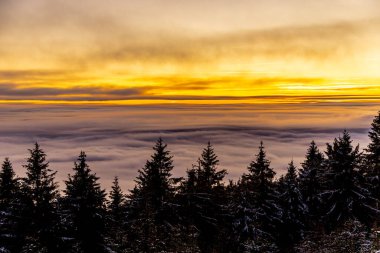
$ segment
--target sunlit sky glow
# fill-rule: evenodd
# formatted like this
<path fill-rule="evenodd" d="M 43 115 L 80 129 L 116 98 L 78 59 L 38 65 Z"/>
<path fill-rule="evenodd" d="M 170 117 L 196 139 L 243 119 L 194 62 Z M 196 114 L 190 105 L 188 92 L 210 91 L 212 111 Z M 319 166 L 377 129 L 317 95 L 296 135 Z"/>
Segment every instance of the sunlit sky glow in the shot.
<path fill-rule="evenodd" d="M 225 0 L 197 1 L 157 0 L 104 1 L 96 0 L 74 1 L 52 0 L 1 0 L 0 8 L 0 102 L 48 103 L 84 103 L 88 101 L 104 101 L 108 104 L 197 103 L 270 103 L 282 101 L 297 102 L 310 102 L 312 96 L 317 101 L 334 98 L 341 101 L 345 95 L 352 99 L 369 100 L 378 99 L 380 95 L 380 11 L 380 2 L 376 0 L 357 0 L 311 1 L 295 0 L 277 1 L 273 0 L 229 1 Z"/>

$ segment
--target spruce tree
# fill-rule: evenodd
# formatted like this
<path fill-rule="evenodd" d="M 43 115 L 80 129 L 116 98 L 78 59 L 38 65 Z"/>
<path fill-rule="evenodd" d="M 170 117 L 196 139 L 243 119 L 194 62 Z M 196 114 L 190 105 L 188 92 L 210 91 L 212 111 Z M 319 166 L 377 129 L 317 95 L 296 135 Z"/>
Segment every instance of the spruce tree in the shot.
<path fill-rule="evenodd" d="M 313 140 L 309 147 L 304 161 L 300 170 L 299 177 L 299 187 L 305 202 L 308 207 L 308 225 L 316 226 L 318 222 L 323 214 L 321 211 L 321 206 L 322 202 L 321 198 L 321 194 L 323 186 L 324 176 L 324 172 L 323 168 L 324 158 L 323 154 L 320 152 L 315 142 Z"/>
<path fill-rule="evenodd" d="M 23 166 L 26 168 L 26 176 L 23 180 L 23 188 L 26 204 L 29 211 L 30 226 L 28 232 L 28 241 L 24 248 L 24 252 L 30 250 L 35 252 L 40 251 L 56 252 L 58 243 L 56 227 L 58 216 L 56 206 L 59 192 L 57 183 L 54 181 L 56 172 L 52 171 L 49 167 L 49 164 L 46 160 L 46 154 L 36 142 L 34 148 L 29 150 L 30 156 L 27 160 L 27 164 Z"/>
<path fill-rule="evenodd" d="M 199 233 L 199 229 L 195 226 L 201 212 L 201 206 L 195 204 L 198 202 L 197 183 L 197 172 L 194 168 L 186 170 L 186 177 L 184 181 L 183 179 L 179 188 L 179 193 L 176 197 L 176 203 L 178 203 L 180 207 L 179 218 L 180 223 L 183 227 L 183 233 L 186 235 L 188 248 L 190 252 L 199 252 L 198 241 Z"/>
<path fill-rule="evenodd" d="M 181 240 L 175 236 L 180 228 L 175 224 L 178 224 L 177 208 L 174 204 L 174 196 L 177 180 L 173 178 L 171 172 L 173 168 L 173 158 L 167 148 L 167 146 L 160 137 L 153 148 L 154 153 L 141 170 L 139 170 L 139 174 L 136 179 L 136 185 L 129 197 L 127 230 L 128 228 L 129 247 L 135 252 L 151 252 L 172 251 L 181 245 Z"/>
<path fill-rule="evenodd" d="M 113 182 L 112 189 L 109 194 L 110 199 L 108 204 L 107 227 L 107 232 L 109 244 L 115 251 L 121 251 L 125 245 L 125 233 L 124 229 L 125 217 L 125 197 L 119 185 L 118 177 L 116 176 Z"/>
<path fill-rule="evenodd" d="M 349 219 L 358 219 L 363 222 L 369 222 L 373 213 L 373 209 L 370 206 L 369 192 L 363 183 L 363 172 L 360 168 L 361 159 L 361 155 L 358 144 L 354 149 L 349 133 L 345 130 L 342 135 L 334 140 L 333 144 L 327 144 L 326 159 L 327 173 L 326 177 L 327 181 L 327 189 L 325 189 L 324 194 L 325 200 L 327 204 L 326 216 L 325 217 L 330 229 L 340 225 Z"/>
<path fill-rule="evenodd" d="M 238 187 L 240 198 L 235 199 L 240 202 L 234 204 L 239 208 L 235 215 L 235 224 L 244 224 L 235 228 L 235 234 L 237 234 L 241 244 L 245 247 L 244 251 L 251 252 L 256 252 L 269 251 L 276 252 L 275 237 L 277 234 L 276 228 L 280 222 L 280 218 L 281 210 L 279 205 L 277 205 L 278 199 L 278 195 L 273 181 L 275 173 L 270 166 L 270 161 L 266 158 L 266 154 L 262 141 L 259 147 L 259 151 L 255 159 L 248 166 L 248 173 L 243 175 Z"/>
<path fill-rule="evenodd" d="M 227 172 L 223 169 L 219 169 L 219 161 L 213 147 L 209 141 L 207 145 L 203 150 L 201 156 L 198 160 L 197 164 L 192 166 L 194 168 L 188 171 L 188 177 L 185 183 L 187 187 L 183 193 L 184 195 L 188 196 L 188 201 L 185 207 L 189 216 L 188 217 L 199 232 L 198 243 L 201 252 L 209 252 L 218 251 L 218 248 L 223 247 L 223 240 L 219 240 L 222 230 L 223 218 L 225 211 L 224 205 L 226 201 L 224 198 L 224 187 L 222 181 Z M 192 213 L 188 211 L 192 209 Z"/>
<path fill-rule="evenodd" d="M 282 181 L 280 182 L 282 191 L 280 193 L 280 200 L 282 213 L 281 217 L 280 236 L 279 244 L 282 249 L 287 249 L 291 250 L 295 243 L 302 239 L 304 233 L 305 227 L 305 220 L 308 209 L 303 200 L 303 198 L 299 188 L 298 182 L 298 178 L 296 168 L 293 161 L 291 161 L 288 166 L 287 172 Z"/>
<path fill-rule="evenodd" d="M 380 111 L 371 124 L 371 128 L 369 132 L 370 143 L 366 149 L 365 163 L 364 164 L 367 175 L 368 186 L 374 199 L 374 205 L 377 209 L 380 208 L 379 202 L 380 200 Z"/>
<path fill-rule="evenodd" d="M 270 166 L 270 161 L 266 158 L 266 154 L 262 141 L 259 147 L 259 152 L 256 156 L 256 159 L 249 164 L 248 169 L 248 174 L 243 176 L 243 180 L 248 183 L 249 183 L 249 187 L 255 195 L 256 202 L 261 203 L 267 199 L 268 195 L 270 195 L 272 191 L 273 185 L 273 181 L 275 174 L 274 170 Z"/>
<path fill-rule="evenodd" d="M 0 244 L 3 251 L 8 252 L 16 252 L 20 250 L 20 247 L 23 243 L 24 236 L 21 217 L 22 215 L 22 205 L 20 195 L 20 185 L 18 180 L 15 175 L 12 165 L 9 159 L 5 157 L 0 173 Z"/>
<path fill-rule="evenodd" d="M 0 208 L 3 209 L 9 206 L 15 196 L 15 195 L 18 190 L 19 186 L 17 178 L 15 177 L 15 173 L 13 169 L 13 167 L 9 159 L 10 158 L 5 158 L 4 162 L 3 162 L 1 171 L 0 172 Z"/>
<path fill-rule="evenodd" d="M 108 206 L 108 210 L 111 217 L 114 222 L 119 223 L 121 222 L 124 214 L 123 211 L 125 199 L 125 197 L 120 187 L 118 178 L 116 175 L 113 182 L 112 189 L 109 195 L 110 197 L 109 205 Z"/>
<path fill-rule="evenodd" d="M 227 173 L 226 170 L 218 170 L 219 161 L 217 155 L 216 155 L 213 147 L 209 141 L 206 148 L 203 151 L 199 160 L 197 173 L 198 175 L 198 190 L 206 192 L 211 192 L 214 187 L 220 186 L 222 181 L 224 177 Z"/>
<path fill-rule="evenodd" d="M 256 156 L 256 159 L 249 164 L 248 169 L 248 174 L 244 175 L 243 179 L 248 186 L 253 198 L 253 201 L 258 208 L 262 209 L 261 212 L 263 220 L 267 220 L 266 221 L 265 227 L 269 226 L 273 222 L 269 222 L 276 217 L 275 213 L 278 211 L 274 203 L 277 196 L 275 190 L 273 181 L 275 174 L 274 170 L 270 166 L 270 161 L 266 158 L 266 154 L 262 141 L 259 147 L 259 152 Z"/>
<path fill-rule="evenodd" d="M 101 187 L 98 181 L 100 179 L 90 169 L 86 160 L 86 154 L 82 151 L 74 165 L 74 174 L 68 176 L 68 180 L 64 182 L 66 185 L 64 203 L 65 214 L 68 228 L 68 235 L 72 237 L 72 250 L 88 253 L 95 252 L 106 252 L 106 248 L 104 244 L 105 209 L 105 191 L 101 189 Z"/>

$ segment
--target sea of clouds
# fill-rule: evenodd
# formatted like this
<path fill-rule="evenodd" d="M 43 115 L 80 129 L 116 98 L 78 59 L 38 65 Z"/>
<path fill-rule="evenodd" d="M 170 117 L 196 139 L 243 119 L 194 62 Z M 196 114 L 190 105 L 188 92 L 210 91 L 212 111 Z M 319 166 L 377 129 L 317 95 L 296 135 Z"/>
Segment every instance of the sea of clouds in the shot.
<path fill-rule="evenodd" d="M 220 161 L 220 168 L 228 169 L 227 179 L 237 180 L 246 170 L 247 166 L 255 156 L 259 143 L 263 141 L 272 166 L 280 176 L 292 158 L 298 166 L 302 161 L 309 143 L 314 139 L 323 151 L 327 142 L 332 142 L 345 128 L 351 133 L 355 146 L 358 142 L 363 149 L 368 143 L 367 134 L 372 120 L 380 107 L 378 104 L 352 103 L 321 104 L 254 105 L 166 105 L 144 106 L 103 106 L 93 105 L 89 106 L 67 105 L 0 105 L 0 158 L 10 157 L 18 175 L 23 176 L 25 172 L 24 165 L 28 154 L 28 149 L 33 147 L 33 142 L 39 142 L 47 154 L 51 169 L 58 171 L 57 178 L 61 187 L 68 174 L 72 172 L 73 163 L 81 150 L 87 153 L 89 166 L 101 179 L 103 187 L 109 189 L 114 176 L 119 176 L 122 187 L 126 190 L 133 186 L 138 169 L 142 168 L 152 152 L 152 147 L 157 139 L 162 136 L 174 158 L 173 176 L 185 176 L 185 171 L 194 164 L 209 140 L 213 144 Z"/>

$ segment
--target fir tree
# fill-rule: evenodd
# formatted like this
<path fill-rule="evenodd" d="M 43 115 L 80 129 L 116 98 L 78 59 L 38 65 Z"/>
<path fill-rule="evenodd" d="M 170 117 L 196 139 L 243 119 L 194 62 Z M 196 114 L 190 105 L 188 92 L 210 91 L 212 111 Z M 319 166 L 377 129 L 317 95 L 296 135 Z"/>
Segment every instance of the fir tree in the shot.
<path fill-rule="evenodd" d="M 123 211 L 125 199 L 125 197 L 120 187 L 118 178 L 116 175 L 113 182 L 112 189 L 109 195 L 110 197 L 110 201 L 108 206 L 109 212 L 114 222 L 119 223 L 121 222 L 124 214 Z"/>
<path fill-rule="evenodd" d="M 302 164 L 299 175 L 299 187 L 305 202 L 308 208 L 309 225 L 315 225 L 320 219 L 322 215 L 321 210 L 321 203 L 322 205 L 321 194 L 323 185 L 322 184 L 324 180 L 324 172 L 323 168 L 324 158 L 323 154 L 320 152 L 315 142 L 312 141 L 307 151 L 305 160 Z"/>
<path fill-rule="evenodd" d="M 380 196 L 380 111 L 374 119 L 371 125 L 371 130 L 370 128 L 369 134 L 370 142 L 366 150 L 365 162 L 364 164 L 366 173 L 367 171 L 368 186 L 371 192 L 371 193 L 375 200 L 375 206 L 378 210 L 379 206 Z"/>
<path fill-rule="evenodd" d="M 172 157 L 167 149 L 167 146 L 160 137 L 153 148 L 154 153 L 146 163 L 143 169 L 139 170 L 139 174 L 136 180 L 136 185 L 130 196 L 128 211 L 128 233 L 130 240 L 130 248 L 135 252 L 151 252 L 170 251 L 181 245 L 181 240 L 175 236 L 180 228 L 176 225 L 178 221 L 177 211 L 173 201 L 174 197 L 175 185 L 179 181 L 172 177 L 171 172 L 173 168 L 173 162 Z M 167 234 L 173 235 L 169 238 Z"/>
<path fill-rule="evenodd" d="M 326 221 L 330 228 L 342 224 L 349 219 L 356 218 L 364 222 L 368 222 L 373 211 L 369 204 L 369 192 L 362 183 L 363 181 L 363 173 L 360 169 L 361 155 L 359 151 L 359 145 L 354 148 L 352 145 L 352 141 L 348 132 L 344 131 L 342 136 L 334 140 L 333 144 L 327 144 L 326 158 L 327 173 L 326 177 L 327 181 L 327 188 L 324 193 L 325 200 L 328 207 L 326 214 Z"/>
<path fill-rule="evenodd" d="M 288 169 L 286 174 L 282 181 L 280 182 L 282 191 L 280 193 L 280 200 L 282 212 L 281 219 L 282 223 L 281 224 L 279 245 L 280 244 L 283 250 L 287 249 L 291 250 L 295 243 L 299 241 L 303 236 L 305 228 L 305 220 L 308 209 L 303 200 L 302 194 L 299 189 L 297 172 L 293 161 L 291 161 L 288 166 Z"/>
<path fill-rule="evenodd" d="M 110 200 L 108 206 L 107 232 L 108 236 L 109 243 L 113 249 L 120 252 L 125 245 L 125 232 L 123 228 L 125 220 L 125 197 L 119 185 L 118 177 L 116 176 L 113 182 L 112 189 L 109 194 Z"/>
<path fill-rule="evenodd" d="M 54 181 L 56 172 L 52 171 L 49 167 L 49 164 L 46 160 L 46 154 L 36 142 L 34 148 L 29 150 L 30 156 L 27 160 L 27 164 L 23 166 L 26 168 L 26 176 L 23 180 L 23 186 L 25 194 L 27 207 L 31 224 L 29 228 L 29 233 L 27 245 L 25 246 L 24 251 L 32 250 L 33 251 L 41 251 L 56 252 L 58 243 L 56 227 L 58 216 L 56 206 L 58 195 L 58 184 Z"/>
<path fill-rule="evenodd" d="M 153 209 L 158 210 L 157 214 L 158 216 L 162 215 L 161 210 L 160 210 L 168 199 L 172 196 L 174 189 L 173 184 L 173 180 L 171 177 L 171 172 L 173 168 L 173 162 L 172 157 L 167 149 L 167 145 L 163 143 L 163 139 L 159 138 L 154 148 L 152 149 L 156 152 L 152 156 L 150 161 L 147 161 L 145 167 L 141 170 L 139 170 L 139 175 L 136 180 L 137 186 L 146 199 L 148 205 L 150 205 Z"/>
<path fill-rule="evenodd" d="M 277 204 L 277 193 L 273 181 L 275 173 L 270 166 L 270 161 L 266 158 L 266 154 L 262 141 L 259 147 L 259 151 L 255 159 L 248 165 L 248 174 L 244 174 L 239 184 L 239 193 L 241 197 L 235 199 L 241 202 L 234 205 L 238 206 L 238 212 L 236 212 L 234 224 L 244 224 L 236 227 L 235 232 L 240 239 L 240 244 L 245 246 L 245 251 L 258 252 L 270 249 L 275 250 L 274 239 L 276 235 L 276 227 L 280 222 L 281 209 Z M 258 243 L 261 240 L 266 243 Z"/>
<path fill-rule="evenodd" d="M 188 171 L 188 178 L 186 182 L 187 188 L 184 194 L 190 197 L 186 208 L 193 211 L 189 215 L 190 219 L 194 222 L 194 225 L 199 232 L 198 243 L 201 252 L 212 252 L 223 246 L 223 241 L 217 239 L 221 236 L 223 219 L 222 218 L 225 211 L 223 207 L 225 202 L 224 195 L 224 188 L 222 181 L 227 171 L 219 168 L 219 161 L 213 147 L 209 141 L 207 145 L 203 150 L 197 164 L 193 165 L 193 169 Z"/>
<path fill-rule="evenodd" d="M 250 184 L 249 187 L 255 195 L 255 200 L 259 203 L 261 203 L 267 199 L 268 195 L 270 195 L 272 191 L 273 185 L 273 179 L 275 174 L 274 170 L 270 166 L 270 161 L 266 157 L 266 153 L 264 149 L 263 143 L 262 141 L 259 147 L 259 152 L 256 156 L 256 160 L 252 161 L 248 167 L 248 171 L 249 173 L 243 176 L 243 180 Z"/>
<path fill-rule="evenodd" d="M 5 158 L 4 162 L 3 162 L 1 171 L 0 172 L 0 208 L 3 209 L 10 205 L 19 187 L 18 182 L 18 180 L 16 179 L 14 170 L 10 161 L 9 158 Z"/>
<path fill-rule="evenodd" d="M 105 252 L 106 248 L 104 244 L 105 207 L 104 209 L 105 197 L 105 191 L 101 189 L 101 187 L 98 181 L 99 179 L 90 169 L 86 160 L 86 154 L 82 151 L 79 156 L 77 162 L 74 163 L 74 174 L 69 176 L 67 181 L 65 181 L 66 185 L 64 203 L 64 205 L 69 235 L 73 236 L 73 248 L 81 252 Z"/>
<path fill-rule="evenodd" d="M 257 210 L 255 205 L 253 202 L 253 195 L 248 186 L 246 180 L 239 180 L 235 186 L 229 187 L 229 191 L 231 195 L 229 202 L 229 212 L 232 217 L 232 221 L 230 223 L 231 228 L 229 232 L 229 247 L 227 252 L 247 252 L 253 253 L 270 252 L 274 253 L 279 251 L 275 244 L 273 236 L 261 229 L 259 223 L 256 219 Z"/>
<path fill-rule="evenodd" d="M 16 252 L 20 250 L 20 246 L 23 244 L 23 230 L 21 217 L 22 213 L 22 207 L 20 200 L 20 187 L 19 182 L 15 175 L 12 165 L 9 159 L 5 157 L 0 173 L 0 241 L 0 245 L 2 245 L 2 249 L 9 252 Z"/>
<path fill-rule="evenodd" d="M 207 192 L 211 192 L 213 188 L 220 185 L 224 177 L 227 173 L 226 170 L 218 170 L 219 161 L 217 155 L 216 155 L 213 147 L 209 141 L 206 148 L 203 151 L 199 160 L 198 166 L 197 168 L 198 180 L 197 182 L 199 191 Z"/>

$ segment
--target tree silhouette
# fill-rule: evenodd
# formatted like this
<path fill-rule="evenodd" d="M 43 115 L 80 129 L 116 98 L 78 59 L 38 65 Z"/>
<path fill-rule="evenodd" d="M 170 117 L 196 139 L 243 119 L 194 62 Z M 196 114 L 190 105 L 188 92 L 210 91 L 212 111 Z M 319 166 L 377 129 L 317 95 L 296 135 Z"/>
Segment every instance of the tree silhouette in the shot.
<path fill-rule="evenodd" d="M 114 250 L 119 251 L 126 245 L 125 238 L 125 232 L 124 227 L 126 211 L 125 203 L 126 199 L 120 187 L 118 177 L 116 176 L 113 182 L 112 189 L 109 195 L 110 199 L 108 205 L 107 226 L 107 230 L 108 240 Z"/>
<path fill-rule="evenodd" d="M 300 170 L 299 177 L 299 187 L 302 194 L 304 200 L 308 207 L 308 221 L 309 225 L 316 226 L 320 220 L 323 214 L 321 211 L 324 208 L 321 208 L 322 201 L 321 196 L 324 178 L 323 179 L 324 173 L 323 166 L 324 160 L 324 156 L 319 150 L 315 142 L 312 141 L 309 147 L 304 161 Z"/>
<path fill-rule="evenodd" d="M 23 206 L 21 200 L 21 192 L 19 180 L 17 179 L 11 163 L 9 159 L 6 157 L 1 167 L 0 176 L 0 243 L 5 251 L 16 252 L 20 250 L 20 246 L 24 244 L 24 232 L 22 216 Z"/>
<path fill-rule="evenodd" d="M 248 165 L 248 174 L 243 174 L 242 179 L 238 182 L 237 191 L 233 203 L 234 225 L 235 223 L 234 232 L 242 251 L 247 251 L 258 252 L 269 251 L 276 252 L 276 247 L 274 243 L 275 236 L 277 232 L 276 228 L 280 222 L 281 209 L 278 205 L 277 192 L 273 181 L 275 173 L 270 166 L 270 162 L 266 157 L 266 153 L 262 141 L 259 147 L 259 151 L 255 159 Z"/>
<path fill-rule="evenodd" d="M 187 172 L 188 176 L 186 181 L 184 182 L 184 186 L 182 193 L 186 197 L 186 201 L 184 205 L 186 211 L 188 223 L 193 225 L 199 232 L 198 240 L 198 244 L 201 252 L 212 252 L 222 245 L 218 239 L 221 234 L 221 223 L 223 223 L 222 217 L 225 210 L 223 210 L 224 196 L 224 188 L 222 184 L 222 181 L 227 172 L 222 169 L 218 169 L 219 161 L 213 147 L 209 141 L 207 145 L 203 150 L 201 156 L 191 170 Z"/>
<path fill-rule="evenodd" d="M 291 161 L 288 166 L 287 172 L 283 179 L 280 183 L 281 184 L 280 189 L 283 189 L 280 193 L 280 200 L 282 212 L 281 219 L 280 234 L 280 238 L 279 243 L 282 249 L 291 249 L 294 245 L 297 242 L 303 237 L 305 229 L 305 220 L 308 209 L 307 205 L 304 203 L 303 198 L 301 192 L 299 188 L 298 179 L 296 168 L 293 161 Z"/>
<path fill-rule="evenodd" d="M 379 210 L 380 206 L 379 204 L 380 196 L 380 111 L 371 124 L 371 128 L 369 132 L 369 136 L 370 142 L 366 150 L 365 160 L 364 165 L 364 169 L 367 174 L 367 184 L 368 188 L 371 192 L 373 199 L 373 207 Z M 375 218 L 378 223 L 379 218 Z"/>
<path fill-rule="evenodd" d="M 74 165 L 74 174 L 69 176 L 67 181 L 65 181 L 66 187 L 65 192 L 64 205 L 68 229 L 68 230 L 73 239 L 73 247 L 82 252 L 107 252 L 104 243 L 105 209 L 105 191 L 101 189 L 101 187 L 98 181 L 100 179 L 95 174 L 91 172 L 86 160 L 86 154 L 82 151 Z"/>
<path fill-rule="evenodd" d="M 140 171 L 136 179 L 136 186 L 131 192 L 128 210 L 128 224 L 129 238 L 132 238 L 130 247 L 135 251 L 146 252 L 159 252 L 163 250 L 170 250 L 181 244 L 181 241 L 173 237 L 167 237 L 168 233 L 174 235 L 179 228 L 175 225 L 178 221 L 176 206 L 174 203 L 174 193 L 178 180 L 172 177 L 171 172 L 173 168 L 173 162 L 171 154 L 167 149 L 167 146 L 160 137 L 153 148 L 154 152 L 151 158 Z"/>
<path fill-rule="evenodd" d="M 362 183 L 363 181 L 363 173 L 360 169 L 361 155 L 358 144 L 354 149 L 349 133 L 345 130 L 342 135 L 334 140 L 333 144 L 327 144 L 326 158 L 327 173 L 326 171 L 327 188 L 324 193 L 325 200 L 328 208 L 326 211 L 326 220 L 329 227 L 332 228 L 342 224 L 349 219 L 356 218 L 364 222 L 369 220 L 372 212 L 369 202 L 369 192 Z"/>
<path fill-rule="evenodd" d="M 28 241 L 24 250 L 32 250 L 36 251 L 41 250 L 47 250 L 48 252 L 52 252 L 56 251 L 57 243 L 56 225 L 58 220 L 58 216 L 56 206 L 58 194 L 58 184 L 54 181 L 56 172 L 52 171 L 49 167 L 49 164 L 46 160 L 46 154 L 36 142 L 34 148 L 29 150 L 30 155 L 25 166 L 26 170 L 26 176 L 23 180 L 23 189 L 25 193 L 26 203 L 29 214 L 30 223 Z"/>

